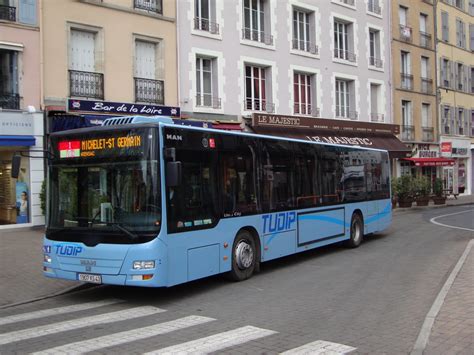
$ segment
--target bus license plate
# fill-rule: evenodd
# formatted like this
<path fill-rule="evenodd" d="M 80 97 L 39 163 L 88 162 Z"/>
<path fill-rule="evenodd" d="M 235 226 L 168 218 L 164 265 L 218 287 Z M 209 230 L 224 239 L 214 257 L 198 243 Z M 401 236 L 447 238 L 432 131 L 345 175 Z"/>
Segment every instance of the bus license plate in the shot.
<path fill-rule="evenodd" d="M 78 276 L 78 280 L 80 281 L 92 283 L 101 284 L 102 282 L 102 280 L 101 275 L 87 274 L 83 274 L 79 273 Z"/>

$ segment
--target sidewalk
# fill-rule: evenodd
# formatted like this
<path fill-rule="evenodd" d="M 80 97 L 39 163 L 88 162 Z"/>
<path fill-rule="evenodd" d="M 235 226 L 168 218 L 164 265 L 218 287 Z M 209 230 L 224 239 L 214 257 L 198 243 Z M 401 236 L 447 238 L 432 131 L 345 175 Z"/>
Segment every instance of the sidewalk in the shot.
<path fill-rule="evenodd" d="M 10 304 L 27 301 L 65 291 L 69 288 L 80 285 L 79 283 L 49 279 L 45 278 L 42 273 L 42 264 L 43 260 L 42 246 L 43 236 L 44 232 L 42 228 L 26 228 L 20 229 L 0 230 L 0 307 Z"/>

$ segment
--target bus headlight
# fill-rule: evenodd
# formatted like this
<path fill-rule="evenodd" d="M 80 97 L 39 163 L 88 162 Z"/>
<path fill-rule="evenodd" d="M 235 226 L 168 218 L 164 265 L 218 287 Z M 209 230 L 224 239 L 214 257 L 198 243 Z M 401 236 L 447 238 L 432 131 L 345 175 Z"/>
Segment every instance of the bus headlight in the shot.
<path fill-rule="evenodd" d="M 154 269 L 155 267 L 155 261 L 151 260 L 147 260 L 149 261 L 134 261 L 133 264 L 133 269 L 137 270 L 150 269 Z"/>
<path fill-rule="evenodd" d="M 52 259 L 51 261 L 51 256 L 47 254 L 44 254 L 44 262 L 47 263 L 51 263 Z"/>

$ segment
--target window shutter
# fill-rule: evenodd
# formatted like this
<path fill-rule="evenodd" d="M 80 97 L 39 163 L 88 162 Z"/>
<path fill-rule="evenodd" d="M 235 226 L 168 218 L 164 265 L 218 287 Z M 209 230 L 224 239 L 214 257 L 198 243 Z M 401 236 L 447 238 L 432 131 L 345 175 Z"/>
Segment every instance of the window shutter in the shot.
<path fill-rule="evenodd" d="M 444 12 L 441 13 L 442 25 L 442 40 L 445 41 L 449 41 L 449 30 L 448 17 L 448 13 Z"/>
<path fill-rule="evenodd" d="M 474 52 L 474 24 L 470 24 L 469 27 L 470 44 L 470 50 Z"/>
<path fill-rule="evenodd" d="M 36 7 L 37 9 L 36 0 L 19 0 L 19 22 L 26 24 L 32 25 L 36 25 L 37 24 Z"/>
<path fill-rule="evenodd" d="M 443 62 L 443 58 L 440 58 L 440 64 L 439 62 L 440 72 L 440 76 L 441 84 L 440 86 L 444 87 L 444 82 L 446 79 L 446 74 L 444 70 Z"/>
<path fill-rule="evenodd" d="M 356 112 L 356 105 L 355 86 L 355 81 L 350 81 L 349 83 L 348 81 L 349 99 L 349 111 Z"/>
<path fill-rule="evenodd" d="M 463 81 L 463 91 L 469 93 L 469 72 L 470 70 L 468 66 L 466 65 L 463 66 L 464 71 L 463 76 L 464 74 Z"/>
<path fill-rule="evenodd" d="M 455 63 L 451 61 L 448 62 L 449 68 L 449 72 L 450 74 L 448 80 L 450 81 L 449 86 L 450 88 L 454 88 L 455 82 Z"/>

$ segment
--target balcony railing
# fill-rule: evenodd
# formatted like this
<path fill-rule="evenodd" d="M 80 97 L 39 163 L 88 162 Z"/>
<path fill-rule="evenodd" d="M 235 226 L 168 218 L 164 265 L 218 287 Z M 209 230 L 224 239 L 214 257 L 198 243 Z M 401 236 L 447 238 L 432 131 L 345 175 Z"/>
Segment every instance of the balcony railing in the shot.
<path fill-rule="evenodd" d="M 196 96 L 196 106 L 200 107 L 204 107 L 216 109 L 220 109 L 221 107 L 221 98 L 215 97 L 210 94 L 199 94 L 197 95 Z"/>
<path fill-rule="evenodd" d="M 100 73 L 79 71 L 75 70 L 69 70 L 69 74 L 70 94 L 71 97 L 80 97 L 100 99 L 104 99 L 104 75 Z"/>
<path fill-rule="evenodd" d="M 7 94 L 0 93 L 0 108 L 2 109 L 19 110 L 20 108 L 20 95 L 18 94 L 13 94 L 5 93 Z"/>
<path fill-rule="evenodd" d="M 413 89 L 413 75 L 404 73 L 401 73 L 401 87 L 402 89 L 411 90 Z"/>
<path fill-rule="evenodd" d="M 14 7 L 2 5 L 0 5 L 0 20 L 12 21 L 12 22 L 16 21 L 16 8 Z"/>
<path fill-rule="evenodd" d="M 310 104 L 304 104 L 296 102 L 294 104 L 294 114 L 307 115 L 309 115 L 313 117 L 320 117 L 320 111 L 319 107 L 314 106 Z"/>
<path fill-rule="evenodd" d="M 402 125 L 402 140 L 405 141 L 414 141 L 415 135 L 415 130 L 414 126 L 410 125 Z"/>
<path fill-rule="evenodd" d="M 200 30 L 208 32 L 212 34 L 219 34 L 219 24 L 216 23 L 208 20 L 208 19 L 196 17 L 195 19 L 194 17 L 194 29 L 196 30 Z"/>
<path fill-rule="evenodd" d="M 412 28 L 407 26 L 401 25 L 400 26 L 400 40 L 407 42 L 412 42 Z"/>
<path fill-rule="evenodd" d="M 294 38 L 292 41 L 292 48 L 296 50 L 299 50 L 311 53 L 312 54 L 316 55 L 319 53 L 319 49 L 317 45 L 313 43 L 312 42 L 299 40 Z"/>
<path fill-rule="evenodd" d="M 377 68 L 383 68 L 383 61 L 381 59 L 374 57 L 369 57 L 369 65 L 373 66 Z"/>
<path fill-rule="evenodd" d="M 429 78 L 427 78 L 421 77 L 421 92 L 429 94 L 433 93 L 433 80 Z"/>
<path fill-rule="evenodd" d="M 378 123 L 384 122 L 384 114 L 378 113 L 372 113 L 370 114 L 371 120 L 371 122 L 380 122 Z"/>
<path fill-rule="evenodd" d="M 344 108 L 336 107 L 336 117 L 339 118 L 349 119 L 353 120 L 357 120 L 358 118 L 358 112 L 356 111 L 351 111 L 347 108 Z"/>
<path fill-rule="evenodd" d="M 244 100 L 244 106 L 245 110 L 252 111 L 260 111 L 270 113 L 274 113 L 275 111 L 275 104 L 271 103 L 264 99 L 256 99 L 248 98 Z"/>
<path fill-rule="evenodd" d="M 422 141 L 425 142 L 433 142 L 434 140 L 434 128 L 432 127 L 422 127 Z"/>
<path fill-rule="evenodd" d="M 160 80 L 149 79 L 143 78 L 134 78 L 135 86 L 135 98 L 136 102 L 141 102 L 157 104 L 164 104 L 164 81 Z"/>
<path fill-rule="evenodd" d="M 350 52 L 345 50 L 339 49 L 335 48 L 337 49 L 334 49 L 334 57 L 337 58 L 349 61 L 350 62 L 356 62 L 356 57 L 355 53 Z"/>
<path fill-rule="evenodd" d="M 156 1 L 150 0 L 134 0 L 134 8 L 137 9 L 149 11 L 161 14 L 162 12 L 162 0 L 154 0 Z"/>
<path fill-rule="evenodd" d="M 354 6 L 355 2 L 355 0 L 338 0 L 338 2 L 342 3 L 347 5 Z"/>
<path fill-rule="evenodd" d="M 420 46 L 426 48 L 431 49 L 432 45 L 432 38 L 431 34 L 430 34 L 423 32 L 420 31 Z"/>
<path fill-rule="evenodd" d="M 267 45 L 273 45 L 273 36 L 270 34 L 261 31 L 255 30 L 249 28 L 245 28 L 243 29 L 242 30 L 242 38 L 248 40 L 255 41 L 263 43 Z"/>
<path fill-rule="evenodd" d="M 379 6 L 379 2 L 375 0 L 369 0 L 368 3 L 368 11 L 376 14 L 381 15 L 381 7 Z"/>

